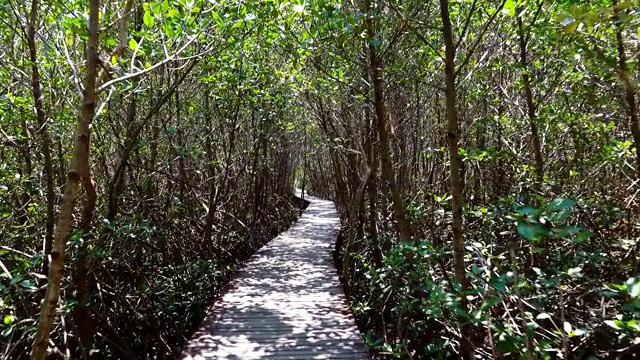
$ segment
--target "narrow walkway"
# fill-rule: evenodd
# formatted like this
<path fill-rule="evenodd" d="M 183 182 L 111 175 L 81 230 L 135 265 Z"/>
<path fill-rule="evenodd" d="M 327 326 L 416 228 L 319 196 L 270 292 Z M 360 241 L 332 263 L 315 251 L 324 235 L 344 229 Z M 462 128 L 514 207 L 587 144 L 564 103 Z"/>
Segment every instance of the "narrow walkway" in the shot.
<path fill-rule="evenodd" d="M 273 240 L 254 255 L 231 283 L 228 292 L 217 302 L 186 346 L 180 358 L 197 360 L 214 359 L 368 359 L 369 355 L 346 303 L 332 258 L 332 250 L 339 231 L 340 221 L 333 202 L 307 197 L 310 203 L 301 217 L 290 229 Z"/>

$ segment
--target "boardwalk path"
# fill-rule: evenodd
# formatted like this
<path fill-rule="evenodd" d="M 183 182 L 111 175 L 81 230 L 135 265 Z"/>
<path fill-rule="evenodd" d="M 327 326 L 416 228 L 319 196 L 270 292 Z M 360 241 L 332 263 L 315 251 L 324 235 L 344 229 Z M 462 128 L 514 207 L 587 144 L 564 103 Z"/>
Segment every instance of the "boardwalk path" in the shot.
<path fill-rule="evenodd" d="M 310 204 L 301 217 L 289 230 L 277 237 L 250 259 L 231 284 L 229 290 L 215 305 L 183 351 L 180 359 L 368 359 L 369 357 L 361 336 L 348 309 L 332 259 L 332 249 L 338 234 L 340 222 L 333 203 L 310 197 Z"/>

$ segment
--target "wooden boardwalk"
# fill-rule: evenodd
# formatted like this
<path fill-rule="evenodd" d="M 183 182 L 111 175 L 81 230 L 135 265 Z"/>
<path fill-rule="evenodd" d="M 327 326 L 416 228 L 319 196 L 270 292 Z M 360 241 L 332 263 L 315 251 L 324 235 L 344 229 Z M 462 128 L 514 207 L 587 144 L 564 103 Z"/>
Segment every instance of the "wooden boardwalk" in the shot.
<path fill-rule="evenodd" d="M 180 359 L 368 359 L 369 355 L 346 302 L 332 259 L 332 250 L 339 231 L 340 221 L 333 202 L 307 197 L 310 203 L 299 220 L 287 231 L 276 238 L 254 255 L 240 271 L 228 290 L 214 306 L 184 349 Z"/>

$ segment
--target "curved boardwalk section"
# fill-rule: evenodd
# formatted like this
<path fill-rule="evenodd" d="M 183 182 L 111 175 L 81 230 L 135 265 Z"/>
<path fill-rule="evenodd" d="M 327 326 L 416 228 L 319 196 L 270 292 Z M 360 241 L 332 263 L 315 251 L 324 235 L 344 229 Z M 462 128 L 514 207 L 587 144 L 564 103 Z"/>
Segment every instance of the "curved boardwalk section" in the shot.
<path fill-rule="evenodd" d="M 347 305 L 332 259 L 332 250 L 339 231 L 340 221 L 333 203 L 308 196 L 309 205 L 301 217 L 289 230 L 277 237 L 253 256 L 230 284 L 230 288 L 211 310 L 209 314 L 183 350 L 182 359 L 368 359 L 369 355 Z"/>

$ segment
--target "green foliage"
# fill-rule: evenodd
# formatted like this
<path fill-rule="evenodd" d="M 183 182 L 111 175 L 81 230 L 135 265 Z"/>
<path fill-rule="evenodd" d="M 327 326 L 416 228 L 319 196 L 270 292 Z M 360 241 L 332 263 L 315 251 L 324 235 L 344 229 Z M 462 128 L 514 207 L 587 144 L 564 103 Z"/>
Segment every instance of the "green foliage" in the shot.
<path fill-rule="evenodd" d="M 637 92 L 639 9 L 635 1 L 476 1 L 448 1 L 454 34 L 456 79 L 463 185 L 466 293 L 456 281 L 451 259 L 450 224 L 452 220 L 443 71 L 443 40 L 437 2 L 412 1 L 368 2 L 153 0 L 133 3 L 134 9 L 125 17 L 122 2 L 104 1 L 101 14 L 99 88 L 91 137 L 91 170 L 99 198 L 89 231 L 74 230 L 68 242 L 69 257 L 60 312 L 72 318 L 78 306 L 86 303 L 96 323 L 95 344 L 87 353 L 110 358 L 172 356 L 238 262 L 285 225 L 294 211 L 283 197 L 302 172 L 315 192 L 335 199 L 343 210 L 359 184 L 363 165 L 374 169 L 357 221 L 352 302 L 374 350 L 386 357 L 458 357 L 466 325 L 477 331 L 477 357 L 518 357 L 532 351 L 538 358 L 628 355 L 638 338 L 638 189 L 635 144 L 630 128 L 629 107 L 621 86 L 622 69 L 628 71 L 632 90 Z M 44 282 L 42 240 L 45 236 L 46 206 L 42 130 L 52 137 L 55 204 L 60 205 L 73 147 L 80 84 L 85 71 L 86 2 L 41 2 L 36 43 L 47 130 L 36 123 L 25 33 L 30 2 L 0 1 L 0 102 L 0 261 L 5 265 L 0 276 L 0 344 L 16 351 L 29 345 Z M 379 108 L 389 123 L 391 168 L 415 237 L 411 242 L 397 240 L 395 202 L 380 174 Z M 75 297 L 75 267 L 86 245 L 91 291 L 84 300 Z M 533 125 L 540 131 L 544 178 L 537 182 L 531 138 Z M 78 334 L 57 323 L 52 341 L 61 350 Z M 374 107 L 373 70 L 380 71 L 383 105 Z M 535 116 L 532 120 L 526 102 L 525 72 L 529 76 Z M 628 59 L 620 66 L 618 28 Z M 518 21 L 522 22 L 526 54 L 523 65 Z M 371 49 L 380 55 L 380 64 L 371 64 Z M 83 357 L 78 348 L 71 348 L 72 357 Z M 114 217 L 107 216 L 117 199 Z"/>

